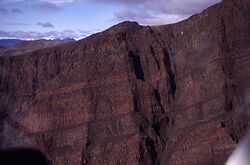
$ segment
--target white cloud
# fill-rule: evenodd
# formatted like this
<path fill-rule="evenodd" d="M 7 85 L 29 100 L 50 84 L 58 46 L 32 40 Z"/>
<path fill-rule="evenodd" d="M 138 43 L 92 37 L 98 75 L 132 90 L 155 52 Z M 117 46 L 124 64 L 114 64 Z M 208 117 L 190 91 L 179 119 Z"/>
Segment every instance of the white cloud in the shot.
<path fill-rule="evenodd" d="M 114 12 L 114 17 L 115 15 L 116 20 L 121 21 L 130 20 L 139 22 L 140 24 L 147 25 L 157 25 L 174 23 L 183 20 L 196 13 L 198 13 L 210 6 L 221 1 L 222 0 L 202 0 L 204 1 L 196 0 L 156 0 L 152 1 L 150 0 L 140 1 L 140 3 L 132 3 L 136 0 L 130 0 L 125 3 L 123 0 L 117 1 L 117 3 L 119 3 L 123 6 L 123 10 L 121 10 Z M 106 0 L 106 2 L 113 3 L 113 0 Z"/>
<path fill-rule="evenodd" d="M 41 2 L 45 2 L 49 3 L 58 4 L 71 3 L 75 2 L 75 0 L 40 0 Z"/>
<path fill-rule="evenodd" d="M 36 24 L 45 28 L 54 28 L 54 25 L 48 22 L 39 22 Z"/>
<path fill-rule="evenodd" d="M 149 1 L 145 2 L 144 7 L 149 10 L 156 11 L 156 12 L 158 11 L 167 14 L 194 14 L 198 12 L 200 12 L 209 6 L 210 6 L 221 1 L 222 0 L 184 0 L 186 1 L 180 0 L 158 0 L 156 1 Z"/>
<path fill-rule="evenodd" d="M 116 18 L 117 21 L 124 21 L 128 20 L 133 21 L 137 21 L 139 24 L 144 25 L 158 25 L 174 23 L 182 20 L 188 17 L 189 15 L 168 14 L 160 14 L 155 16 L 155 15 L 150 14 L 144 10 L 137 10 L 133 11 L 129 10 L 122 10 L 124 11 L 115 12 L 114 14 Z"/>

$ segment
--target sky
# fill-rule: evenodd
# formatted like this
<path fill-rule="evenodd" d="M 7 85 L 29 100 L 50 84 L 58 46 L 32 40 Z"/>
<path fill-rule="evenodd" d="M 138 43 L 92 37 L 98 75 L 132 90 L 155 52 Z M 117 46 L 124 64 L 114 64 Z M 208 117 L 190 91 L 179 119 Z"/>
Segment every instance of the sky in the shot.
<path fill-rule="evenodd" d="M 196 13 L 200 12 L 208 7 L 221 1 L 222 0 L 0 0 L 0 39 L 6 38 L 29 39 L 44 39 L 69 38 L 80 39 L 97 32 L 102 31 L 122 21 L 136 21 L 141 25 L 158 25 L 174 23 L 187 18 Z"/>

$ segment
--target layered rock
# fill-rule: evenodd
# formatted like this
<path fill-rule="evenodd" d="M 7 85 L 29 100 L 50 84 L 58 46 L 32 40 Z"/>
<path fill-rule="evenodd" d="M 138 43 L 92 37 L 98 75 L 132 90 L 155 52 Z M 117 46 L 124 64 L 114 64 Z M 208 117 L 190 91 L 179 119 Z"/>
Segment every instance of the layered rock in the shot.
<path fill-rule="evenodd" d="M 176 24 L 151 27 L 141 26 L 134 22 L 124 22 L 80 41 L 53 48 L 44 49 L 20 56 L 8 57 L 0 57 L 0 110 L 1 134 L 0 143 L 2 149 L 13 147 L 29 147 L 36 148 L 44 152 L 53 164 L 137 164 L 206 165 L 223 164 L 246 131 L 249 125 L 250 83 L 250 2 L 246 0 L 224 0 L 223 2 L 208 9 L 186 20 Z"/>

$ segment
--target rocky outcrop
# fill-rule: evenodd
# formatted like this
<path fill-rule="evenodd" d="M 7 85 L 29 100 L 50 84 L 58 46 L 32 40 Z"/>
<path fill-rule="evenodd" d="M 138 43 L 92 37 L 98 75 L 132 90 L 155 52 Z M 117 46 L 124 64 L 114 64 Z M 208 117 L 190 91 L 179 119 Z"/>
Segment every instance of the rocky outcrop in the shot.
<path fill-rule="evenodd" d="M 0 141 L 2 149 L 13 147 L 32 147 L 43 151 L 53 164 L 131 164 L 210 165 L 223 164 L 246 131 L 249 124 L 250 86 L 250 2 L 246 0 L 224 0 L 224 1 L 186 20 L 176 24 L 151 27 L 143 27 L 134 22 L 124 22 L 80 41 L 53 48 L 44 49 L 20 56 L 0 57 L 0 130 L 1 134 Z"/>

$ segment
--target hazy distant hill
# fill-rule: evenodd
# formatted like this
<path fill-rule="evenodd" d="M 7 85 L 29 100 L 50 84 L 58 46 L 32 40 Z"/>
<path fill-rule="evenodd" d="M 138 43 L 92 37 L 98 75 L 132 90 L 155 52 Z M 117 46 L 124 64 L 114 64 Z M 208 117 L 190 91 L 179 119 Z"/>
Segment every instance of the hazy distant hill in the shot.
<path fill-rule="evenodd" d="M 24 41 L 25 40 L 13 39 L 0 39 L 0 46 L 12 46 L 16 44 Z"/>
<path fill-rule="evenodd" d="M 31 52 L 39 49 L 56 46 L 65 43 L 74 42 L 75 40 L 71 38 L 66 38 L 66 39 L 44 40 L 46 39 L 30 41 L 6 39 L 0 40 L 0 56 L 8 56 L 19 55 L 25 53 Z"/>
<path fill-rule="evenodd" d="M 31 42 L 27 40 L 15 39 L 0 39 L 0 47 L 2 46 L 6 47 L 7 46 L 13 46 L 18 43 L 24 42 L 28 42 L 26 41 Z M 42 40 L 45 41 L 52 41 L 63 42 L 61 41 L 65 42 L 69 42 L 76 41 L 72 38 L 66 38 L 64 39 L 60 40 L 62 39 L 47 40 Z"/>

